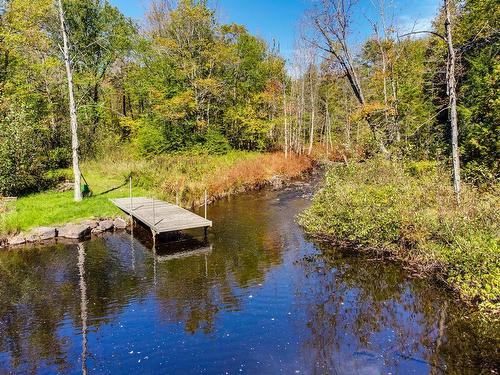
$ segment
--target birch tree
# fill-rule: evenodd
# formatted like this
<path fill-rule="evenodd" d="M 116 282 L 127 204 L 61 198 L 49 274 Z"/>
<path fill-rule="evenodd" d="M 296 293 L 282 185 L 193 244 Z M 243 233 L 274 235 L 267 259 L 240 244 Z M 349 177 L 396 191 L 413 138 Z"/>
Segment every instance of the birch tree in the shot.
<path fill-rule="evenodd" d="M 308 150 L 308 155 L 310 156 L 312 152 L 314 140 L 315 122 L 315 104 L 316 96 L 315 94 L 316 88 L 314 80 L 315 71 L 315 67 L 312 62 L 309 68 L 310 91 L 311 108 L 310 119 L 309 145 Z"/>
<path fill-rule="evenodd" d="M 457 202 L 460 202 L 461 181 L 460 180 L 460 166 L 458 140 L 458 126 L 457 105 L 456 82 L 455 70 L 456 58 L 455 50 L 453 45 L 451 20 L 449 0 L 444 0 L 445 20 L 445 37 L 448 49 L 447 70 L 447 91 L 449 99 L 449 113 L 451 129 L 452 158 L 453 170 L 453 184 Z"/>
<path fill-rule="evenodd" d="M 63 42 L 62 51 L 66 70 L 68 89 L 71 134 L 72 154 L 72 160 L 74 179 L 74 200 L 78 202 L 82 200 L 82 195 L 80 187 L 80 181 L 81 175 L 79 165 L 79 144 L 77 132 L 78 128 L 76 106 L 74 95 L 73 80 L 70 56 L 69 51 L 69 44 L 65 21 L 62 0 L 57 0 L 57 4 L 60 21 L 60 26 Z"/>
<path fill-rule="evenodd" d="M 448 109 L 451 132 L 452 160 L 452 171 L 454 192 L 458 203 L 460 203 L 461 184 L 460 169 L 460 163 L 458 137 L 458 119 L 457 108 L 456 73 L 455 69 L 456 65 L 456 53 L 453 43 L 450 4 L 450 0 L 443 0 L 444 20 L 444 24 L 445 34 L 443 35 L 437 32 L 424 30 L 422 31 L 415 31 L 402 35 L 405 36 L 426 33 L 436 36 L 446 43 L 447 49 L 446 78 L 446 92 L 448 96 Z"/>

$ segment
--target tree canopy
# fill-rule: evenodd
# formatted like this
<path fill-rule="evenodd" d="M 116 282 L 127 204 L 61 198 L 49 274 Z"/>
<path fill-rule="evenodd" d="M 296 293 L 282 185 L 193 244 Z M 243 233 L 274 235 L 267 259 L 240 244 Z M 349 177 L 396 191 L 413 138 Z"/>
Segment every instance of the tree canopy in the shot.
<path fill-rule="evenodd" d="M 69 39 L 79 127 L 80 153 L 84 159 L 94 158 L 118 145 L 127 144 L 142 158 L 171 152 L 224 153 L 230 149 L 267 150 L 285 147 L 291 152 L 314 151 L 317 143 L 346 161 L 353 157 L 365 157 L 381 150 L 393 158 L 450 160 L 446 89 L 446 45 L 434 35 L 402 36 L 393 25 L 388 25 L 383 16 L 371 21 L 374 31 L 359 49 L 351 47 L 349 39 L 329 39 L 323 45 L 317 34 L 307 38 L 287 67 L 278 49 L 252 34 L 242 25 L 222 23 L 204 0 L 153 1 L 147 14 L 145 25 L 140 27 L 105 0 L 64 0 L 64 7 Z M 53 0 L 39 0 L 35 8 L 28 0 L 3 0 L 0 9 L 0 195 L 18 195 L 50 187 L 56 174 L 52 171 L 70 166 L 71 156 L 67 91 L 57 12 Z M 457 67 L 460 151 L 466 178 L 477 183 L 495 180 L 499 172 L 499 61 L 498 6 L 494 0 L 468 0 L 455 3 L 452 22 L 458 60 Z M 353 6 L 343 19 L 338 13 L 327 13 L 328 6 L 336 3 L 325 0 L 319 3 L 310 20 L 317 33 L 335 37 L 331 28 L 337 25 L 349 36 L 350 18 L 357 16 L 358 9 Z M 437 14 L 434 31 L 441 32 L 443 14 Z"/>

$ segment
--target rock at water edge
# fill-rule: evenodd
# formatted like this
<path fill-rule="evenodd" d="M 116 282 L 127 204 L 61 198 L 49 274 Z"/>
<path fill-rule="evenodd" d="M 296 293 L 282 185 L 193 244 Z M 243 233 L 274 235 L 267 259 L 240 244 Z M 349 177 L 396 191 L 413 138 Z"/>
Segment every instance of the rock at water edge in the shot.
<path fill-rule="evenodd" d="M 20 235 L 13 237 L 8 240 L 8 244 L 11 246 L 19 245 L 24 244 L 26 243 L 26 239 L 24 236 Z"/>
<path fill-rule="evenodd" d="M 118 229 L 125 229 L 127 226 L 127 222 L 121 218 L 116 218 L 113 222 L 115 228 Z"/>
<path fill-rule="evenodd" d="M 69 238 L 74 239 L 82 239 L 89 236 L 91 230 L 89 225 L 83 224 L 69 224 L 59 228 L 59 237 Z"/>

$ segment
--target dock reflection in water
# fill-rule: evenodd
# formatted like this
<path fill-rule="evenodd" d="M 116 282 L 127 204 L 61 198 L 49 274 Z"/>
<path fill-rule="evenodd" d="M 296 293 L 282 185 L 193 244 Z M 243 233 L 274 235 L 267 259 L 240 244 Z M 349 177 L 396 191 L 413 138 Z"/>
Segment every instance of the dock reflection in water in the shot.
<path fill-rule="evenodd" d="M 243 373 L 254 374 L 295 373 L 379 374 L 386 373 L 472 373 L 494 369 L 498 354 L 498 341 L 481 338 L 466 309 L 447 298 L 447 294 L 427 281 L 410 279 L 398 266 L 357 257 L 344 257 L 332 249 L 320 249 L 305 238 L 302 231 L 294 222 L 294 217 L 309 204 L 299 190 L 278 193 L 265 191 L 220 202 L 210 207 L 209 216 L 215 223 L 207 242 L 195 231 L 192 239 L 184 238 L 155 247 L 137 231 L 133 237 L 126 233 L 111 235 L 80 244 L 32 248 L 0 253 L 0 373 L 150 373 L 197 374 Z"/>

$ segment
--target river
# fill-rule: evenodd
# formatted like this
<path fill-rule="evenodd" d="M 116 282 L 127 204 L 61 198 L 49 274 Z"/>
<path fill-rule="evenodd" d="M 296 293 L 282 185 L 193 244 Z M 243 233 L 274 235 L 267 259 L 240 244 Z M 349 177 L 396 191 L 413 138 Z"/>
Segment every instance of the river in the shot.
<path fill-rule="evenodd" d="M 495 369 L 499 343 L 479 335 L 477 325 L 468 318 L 471 312 L 430 281 L 411 278 L 400 266 L 364 257 L 346 256 L 332 249 L 321 249 L 306 238 L 294 218 L 310 204 L 310 188 L 299 185 L 279 192 L 266 190 L 241 195 L 210 205 L 208 214 L 214 225 L 205 242 L 201 231 L 153 249 L 147 233 L 136 227 L 133 236 L 125 231 L 77 244 L 59 244 L 0 252 L 0 373 L 72 373 L 269 374 L 402 374 L 477 373 Z"/>

